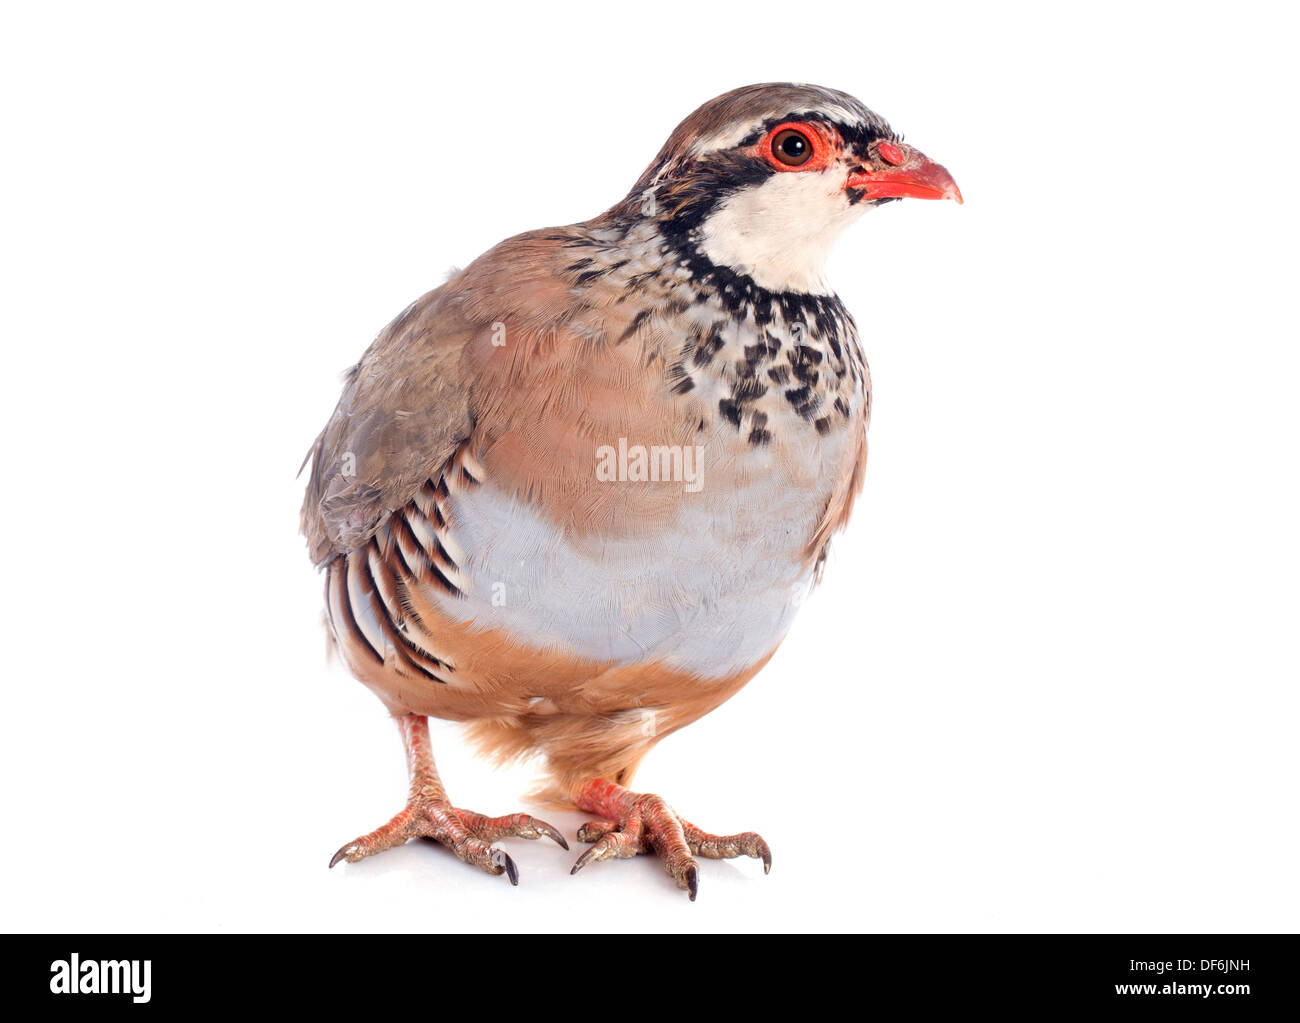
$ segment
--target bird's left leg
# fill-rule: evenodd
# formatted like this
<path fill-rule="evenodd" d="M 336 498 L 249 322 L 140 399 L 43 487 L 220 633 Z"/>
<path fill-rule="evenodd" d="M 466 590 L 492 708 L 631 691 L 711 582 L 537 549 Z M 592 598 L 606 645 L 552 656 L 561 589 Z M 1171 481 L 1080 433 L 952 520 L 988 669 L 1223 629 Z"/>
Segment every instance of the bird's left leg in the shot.
<path fill-rule="evenodd" d="M 573 799 L 578 808 L 598 815 L 603 820 L 587 822 L 578 831 L 578 840 L 595 843 L 578 858 L 571 872 L 575 874 L 589 863 L 613 857 L 628 858 L 644 852 L 655 852 L 662 860 L 665 870 L 694 902 L 698 889 L 699 868 L 694 856 L 719 859 L 745 855 L 763 860 L 765 874 L 771 871 L 771 853 L 767 843 L 753 831 L 723 837 L 707 833 L 681 817 L 659 796 L 633 792 L 607 780 L 595 778 L 581 785 Z"/>

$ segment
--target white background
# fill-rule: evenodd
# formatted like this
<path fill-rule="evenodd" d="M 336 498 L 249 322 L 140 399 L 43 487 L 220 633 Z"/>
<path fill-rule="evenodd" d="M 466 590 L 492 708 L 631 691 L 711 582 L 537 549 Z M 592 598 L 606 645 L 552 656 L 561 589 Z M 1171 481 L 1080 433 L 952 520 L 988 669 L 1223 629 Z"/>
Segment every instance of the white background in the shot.
<path fill-rule="evenodd" d="M 803 3 L 606 5 L 7 5 L 0 27 L 3 146 L 4 705 L 0 731 L 3 927 L 15 930 L 611 930 L 1268 931 L 1300 927 L 1297 812 L 1297 392 L 1295 18 L 1281 6 Z M 340 373 L 405 304 L 507 234 L 592 217 L 623 195 L 678 120 L 716 93 L 759 80 L 811 81 L 853 92 L 957 177 L 967 204 L 896 202 L 868 216 L 837 249 L 830 274 L 861 326 L 877 389 L 866 492 L 818 590 L 770 667 L 725 707 L 659 746 L 637 780 L 709 829 L 762 831 L 775 849 L 770 877 L 753 861 L 705 862 L 694 906 L 649 858 L 595 865 L 574 879 L 557 847 L 509 840 L 523 883 L 478 874 L 424 842 L 327 872 L 334 848 L 387 819 L 406 793 L 401 745 L 379 702 L 324 657 L 320 587 L 297 532 L 300 459 L 337 400 Z M 434 747 L 454 800 L 485 812 L 515 811 L 531 772 L 492 770 L 437 724 Z M 552 815 L 571 834 L 579 815 Z"/>

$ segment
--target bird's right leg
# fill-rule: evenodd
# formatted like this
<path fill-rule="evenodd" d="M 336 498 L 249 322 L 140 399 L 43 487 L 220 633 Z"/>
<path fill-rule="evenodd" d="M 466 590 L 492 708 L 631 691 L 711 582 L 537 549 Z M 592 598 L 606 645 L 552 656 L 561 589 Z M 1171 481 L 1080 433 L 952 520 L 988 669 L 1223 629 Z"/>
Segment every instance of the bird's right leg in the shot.
<path fill-rule="evenodd" d="M 427 717 L 408 715 L 398 720 L 406 750 L 410 779 L 410 789 L 406 807 L 383 826 L 346 844 L 335 853 L 329 864 L 332 869 L 340 860 L 355 862 L 418 837 L 434 840 L 446 846 L 462 860 L 493 874 L 506 873 L 512 885 L 518 883 L 518 869 L 509 855 L 491 845 L 497 839 L 514 836 L 535 840 L 545 835 L 567 850 L 567 843 L 559 831 L 551 825 L 525 814 L 493 818 L 452 806 L 448 800 L 432 757 Z"/>

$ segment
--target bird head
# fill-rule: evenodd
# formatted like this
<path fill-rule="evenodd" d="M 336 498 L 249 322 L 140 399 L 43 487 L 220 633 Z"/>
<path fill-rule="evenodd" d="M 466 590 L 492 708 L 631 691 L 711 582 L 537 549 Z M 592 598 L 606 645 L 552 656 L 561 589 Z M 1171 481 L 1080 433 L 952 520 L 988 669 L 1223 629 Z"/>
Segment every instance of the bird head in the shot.
<path fill-rule="evenodd" d="M 765 290 L 816 293 L 827 291 L 822 275 L 825 258 L 841 231 L 870 208 L 898 198 L 963 199 L 948 171 L 902 140 L 881 117 L 845 93 L 809 85 L 765 84 L 743 87 L 706 102 L 680 124 L 615 213 L 652 217 L 668 239 L 691 255 L 747 276 Z"/>

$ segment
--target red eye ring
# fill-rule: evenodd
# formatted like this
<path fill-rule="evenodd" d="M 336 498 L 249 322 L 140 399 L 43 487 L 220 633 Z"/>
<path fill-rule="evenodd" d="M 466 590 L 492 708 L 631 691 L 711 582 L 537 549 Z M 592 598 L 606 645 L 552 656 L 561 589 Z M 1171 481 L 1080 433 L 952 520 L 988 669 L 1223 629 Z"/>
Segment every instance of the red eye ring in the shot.
<path fill-rule="evenodd" d="M 755 147 L 754 154 L 765 160 L 771 167 L 783 172 L 800 172 L 823 169 L 830 161 L 835 147 L 820 126 L 806 122 L 785 122 L 771 129 Z M 809 150 L 806 155 L 799 152 L 799 141 L 805 142 Z M 799 162 L 790 162 L 793 156 Z M 782 149 L 778 153 L 778 143 Z"/>

